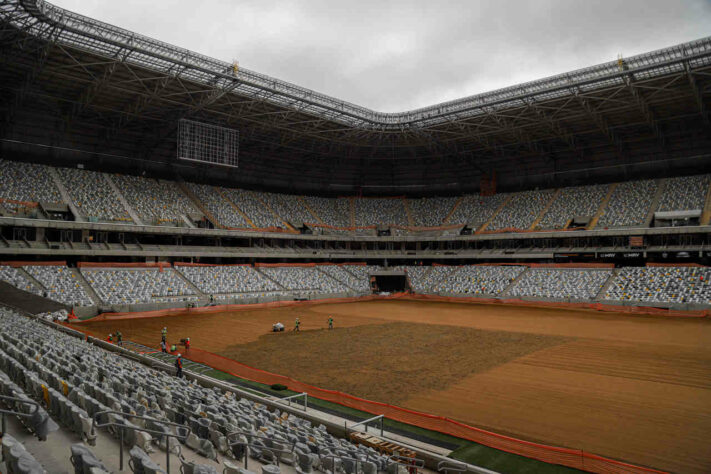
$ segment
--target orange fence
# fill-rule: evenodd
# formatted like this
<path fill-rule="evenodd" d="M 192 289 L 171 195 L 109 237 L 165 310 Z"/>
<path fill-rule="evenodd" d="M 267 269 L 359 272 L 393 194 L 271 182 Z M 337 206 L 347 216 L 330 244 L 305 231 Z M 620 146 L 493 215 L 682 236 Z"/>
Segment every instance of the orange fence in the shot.
<path fill-rule="evenodd" d="M 281 384 L 296 392 L 306 392 L 310 396 L 373 414 L 383 415 L 387 418 L 415 426 L 468 440 L 507 452 L 532 458 L 549 463 L 558 464 L 578 469 L 601 473 L 662 472 L 602 457 L 580 450 L 544 445 L 499 434 L 443 417 L 412 410 L 384 403 L 372 401 L 341 392 L 313 386 L 288 377 L 257 369 L 213 353 L 191 348 L 186 355 L 190 360 L 211 366 L 216 369 L 238 377 L 269 385 Z"/>
<path fill-rule="evenodd" d="M 162 269 L 171 267 L 171 264 L 167 262 L 77 262 L 77 268 L 158 268 Z"/>
<path fill-rule="evenodd" d="M 34 208 L 39 206 L 40 205 L 36 202 L 32 202 L 15 200 L 12 199 L 0 198 L 0 202 L 15 204 L 30 208 Z"/>
<path fill-rule="evenodd" d="M 40 262 L 34 261 L 6 261 L 4 262 L 0 262 L 0 265 L 13 267 L 15 268 L 25 266 L 66 266 L 66 261 L 38 261 Z"/>
<path fill-rule="evenodd" d="M 696 263 L 646 263 L 646 267 L 694 267 L 707 268 L 708 266 Z"/>
<path fill-rule="evenodd" d="M 381 414 L 390 419 L 468 440 L 500 450 L 546 462 L 599 473 L 628 473 L 661 472 L 592 454 L 581 450 L 544 445 L 499 434 L 443 417 L 364 399 L 345 393 L 313 386 L 291 378 L 251 367 L 219 355 L 192 347 L 186 355 L 191 360 L 208 365 L 218 370 L 246 379 L 269 385 L 280 383 L 297 392 L 305 392 L 314 397 L 373 414 Z M 246 309 L 299 305 L 390 299 L 424 300 L 479 304 L 507 304 L 557 308 L 588 309 L 631 313 L 676 316 L 711 317 L 711 311 L 674 311 L 658 308 L 606 305 L 597 303 L 563 303 L 506 299 L 444 297 L 432 295 L 414 295 L 402 293 L 388 296 L 369 296 L 312 301 L 282 301 L 258 304 L 230 305 L 186 309 L 180 308 L 137 313 L 111 313 L 98 316 L 90 321 L 140 318 Z M 85 321 L 73 321 L 73 327 Z"/>

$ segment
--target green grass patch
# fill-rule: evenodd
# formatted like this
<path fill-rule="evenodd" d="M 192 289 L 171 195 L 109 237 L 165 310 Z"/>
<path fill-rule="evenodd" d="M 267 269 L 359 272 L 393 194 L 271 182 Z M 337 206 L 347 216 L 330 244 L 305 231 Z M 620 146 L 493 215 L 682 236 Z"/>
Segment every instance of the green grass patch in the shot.
<path fill-rule="evenodd" d="M 499 450 L 463 439 L 389 419 L 385 419 L 384 430 L 436 445 L 451 449 L 450 458 L 482 467 L 495 471 L 505 473 L 511 472 L 524 473 L 560 474 L 577 472 L 581 471 L 563 466 L 551 464 Z M 236 385 L 249 392 L 261 395 L 271 395 L 278 398 L 289 396 L 298 393 L 291 390 L 274 390 L 268 385 L 236 377 L 217 370 L 212 370 L 204 375 Z M 308 406 L 354 421 L 359 421 L 371 418 L 373 414 L 309 396 Z M 376 427 L 371 426 L 368 432 L 375 433 Z M 295 404 L 301 403 L 297 400 Z"/>

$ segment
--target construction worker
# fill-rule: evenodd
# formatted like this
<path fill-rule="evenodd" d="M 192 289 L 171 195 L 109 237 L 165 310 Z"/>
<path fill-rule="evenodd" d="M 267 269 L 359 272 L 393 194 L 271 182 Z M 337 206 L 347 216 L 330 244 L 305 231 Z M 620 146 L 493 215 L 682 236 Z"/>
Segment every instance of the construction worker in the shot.
<path fill-rule="evenodd" d="M 167 346 L 165 341 L 163 339 L 160 344 L 161 350 L 161 352 L 166 353 L 167 353 Z"/>
<path fill-rule="evenodd" d="M 176 376 L 180 378 L 183 376 L 182 367 L 182 354 L 178 353 L 175 361 L 176 371 Z"/>
<path fill-rule="evenodd" d="M 295 320 L 295 324 L 294 331 L 296 332 L 300 332 L 300 321 L 298 317 Z"/>
<path fill-rule="evenodd" d="M 333 324 L 334 320 L 332 316 L 328 318 L 328 329 L 331 330 L 333 329 Z"/>
<path fill-rule="evenodd" d="M 120 346 L 122 346 L 122 333 L 119 331 L 117 331 L 116 336 L 117 340 L 117 344 Z"/>
<path fill-rule="evenodd" d="M 188 352 L 190 347 L 190 339 L 188 336 L 185 341 L 185 348 L 186 352 Z"/>
<path fill-rule="evenodd" d="M 162 340 L 163 342 L 167 342 L 167 327 L 164 327 L 161 331 L 162 336 Z"/>
<path fill-rule="evenodd" d="M 110 333 L 107 338 L 107 342 L 112 343 L 113 341 L 113 337 L 111 333 Z"/>

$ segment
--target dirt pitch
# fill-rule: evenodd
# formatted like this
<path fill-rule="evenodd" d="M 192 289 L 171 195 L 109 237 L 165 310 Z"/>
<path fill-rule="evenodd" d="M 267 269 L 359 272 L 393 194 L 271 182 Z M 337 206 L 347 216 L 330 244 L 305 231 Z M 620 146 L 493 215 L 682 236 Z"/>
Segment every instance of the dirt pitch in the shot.
<path fill-rule="evenodd" d="M 443 416 L 521 438 L 573 448 L 674 472 L 711 472 L 711 444 L 707 441 L 711 428 L 711 321 L 705 320 L 511 306 L 409 301 L 375 301 L 329 304 L 83 324 L 82 328 L 100 336 L 120 329 L 125 338 L 156 347 L 162 326 L 168 327 L 170 341 L 189 335 L 194 346 L 230 357 L 244 363 L 320 386 Z M 266 334 L 273 322 L 282 321 L 290 330 L 297 315 L 302 321 L 302 334 Z M 336 331 L 324 330 L 329 315 L 335 317 Z"/>

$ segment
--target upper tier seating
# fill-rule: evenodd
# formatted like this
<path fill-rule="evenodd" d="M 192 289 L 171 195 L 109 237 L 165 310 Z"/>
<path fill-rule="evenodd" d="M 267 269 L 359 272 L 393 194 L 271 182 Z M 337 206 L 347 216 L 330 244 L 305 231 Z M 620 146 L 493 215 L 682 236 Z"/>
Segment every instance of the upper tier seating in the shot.
<path fill-rule="evenodd" d="M 557 268 L 532 268 L 522 275 L 509 292 L 509 296 L 521 296 L 551 298 L 592 300 L 598 294 L 611 274 L 611 270 L 605 269 L 579 269 Z"/>
<path fill-rule="evenodd" d="M 450 224 L 469 224 L 476 230 L 485 224 L 504 201 L 508 198 L 509 194 L 498 194 L 493 196 L 487 196 L 469 195 L 463 197 L 460 204 L 452 214 L 448 222 Z"/>
<path fill-rule="evenodd" d="M 277 291 L 279 288 L 271 281 L 263 277 L 261 273 L 248 266 L 179 266 L 175 269 L 181 272 L 203 293 L 212 295 L 240 293 L 261 293 Z"/>
<path fill-rule="evenodd" d="M 328 275 L 318 271 L 313 267 L 261 267 L 260 271 L 279 284 L 287 290 L 296 290 L 303 294 L 320 293 L 338 293 L 351 290 L 343 284 L 335 280 Z"/>
<path fill-rule="evenodd" d="M 704 207 L 706 194 L 711 183 L 711 175 L 703 175 L 672 178 L 668 179 L 659 204 L 658 211 L 702 210 Z"/>
<path fill-rule="evenodd" d="M 408 203 L 415 226 L 426 227 L 431 227 L 440 226 L 456 202 L 458 198 L 442 197 L 437 197 L 433 198 L 408 199 Z"/>
<path fill-rule="evenodd" d="M 175 182 L 169 181 L 162 181 L 135 176 L 125 175 L 114 175 L 112 178 L 130 205 L 145 225 L 151 225 L 163 222 L 181 222 L 183 216 L 198 212 L 192 203 L 183 193 Z"/>
<path fill-rule="evenodd" d="M 265 228 L 272 227 L 285 228 L 283 221 L 267 209 L 263 203 L 259 199 L 260 193 L 245 190 L 228 188 L 221 188 L 222 193 L 243 212 L 252 222 L 258 228 Z"/>
<path fill-rule="evenodd" d="M 84 288 L 75 275 L 68 267 L 62 266 L 24 266 L 23 268 L 46 288 L 46 296 L 49 298 L 71 306 L 89 306 L 94 304 L 90 297 L 86 293 Z"/>
<path fill-rule="evenodd" d="M 244 218 L 220 193 L 220 188 L 212 186 L 191 183 L 187 183 L 189 188 L 205 207 L 206 211 L 210 213 L 223 226 L 230 228 L 250 228 L 249 224 Z"/>
<path fill-rule="evenodd" d="M 20 162 L 0 160 L 0 198 L 26 202 L 39 202 L 60 203 L 62 200 L 60 193 L 45 166 Z"/>
<path fill-rule="evenodd" d="M 312 196 L 303 197 L 309 206 L 326 225 L 338 227 L 351 227 L 350 219 L 349 200 L 345 199 L 324 198 Z"/>
<path fill-rule="evenodd" d="M 620 183 L 614 191 L 608 204 L 599 220 L 597 227 L 640 226 L 645 225 L 645 220 L 648 214 L 653 201 L 657 186 L 655 180 L 643 180 Z"/>
<path fill-rule="evenodd" d="M 591 218 L 596 214 L 599 207 L 609 189 L 609 185 L 593 185 L 591 186 L 571 187 L 563 188 L 560 194 L 551 205 L 539 224 L 540 229 L 560 229 L 564 228 L 568 221 L 573 218 L 578 216 Z"/>
<path fill-rule="evenodd" d="M 402 199 L 398 198 L 391 199 L 381 198 L 361 198 L 355 200 L 355 226 L 366 226 L 382 224 L 387 225 L 391 224 L 404 226 L 408 225 L 407 216 Z"/>
<path fill-rule="evenodd" d="M 130 217 L 117 196 L 107 182 L 109 176 L 104 173 L 68 168 L 58 168 L 57 171 L 69 195 L 81 214 L 88 218 L 93 218 L 104 221 L 131 221 Z"/>
<path fill-rule="evenodd" d="M 112 268 L 92 269 L 85 268 L 80 271 L 85 278 L 104 303 L 111 304 L 133 304 L 172 301 L 188 301 L 197 299 L 192 289 L 169 268 L 164 270 L 139 268 L 133 269 L 116 269 Z"/>
<path fill-rule="evenodd" d="M 619 301 L 633 301 L 651 303 L 688 303 L 711 304 L 711 268 L 707 267 L 626 267 L 621 269 L 619 273 L 606 292 L 604 299 Z"/>
<path fill-rule="evenodd" d="M 529 229 L 553 195 L 553 190 L 544 190 L 542 191 L 530 191 L 513 194 L 512 198 L 508 203 L 492 220 L 486 230 L 497 230 L 509 228 L 524 230 Z"/>
<path fill-rule="evenodd" d="M 299 225 L 305 223 L 312 223 L 316 220 L 308 211 L 299 200 L 299 197 L 295 195 L 269 193 L 259 193 L 260 198 L 271 207 L 271 209 L 285 221 L 293 225 Z"/>
<path fill-rule="evenodd" d="M 498 296 L 527 268 L 522 266 L 475 266 L 465 266 L 459 267 L 450 272 L 435 288 L 436 292 L 441 293 L 453 293 L 479 295 L 489 295 Z M 451 268 L 449 267 L 439 267 L 442 268 Z"/>

